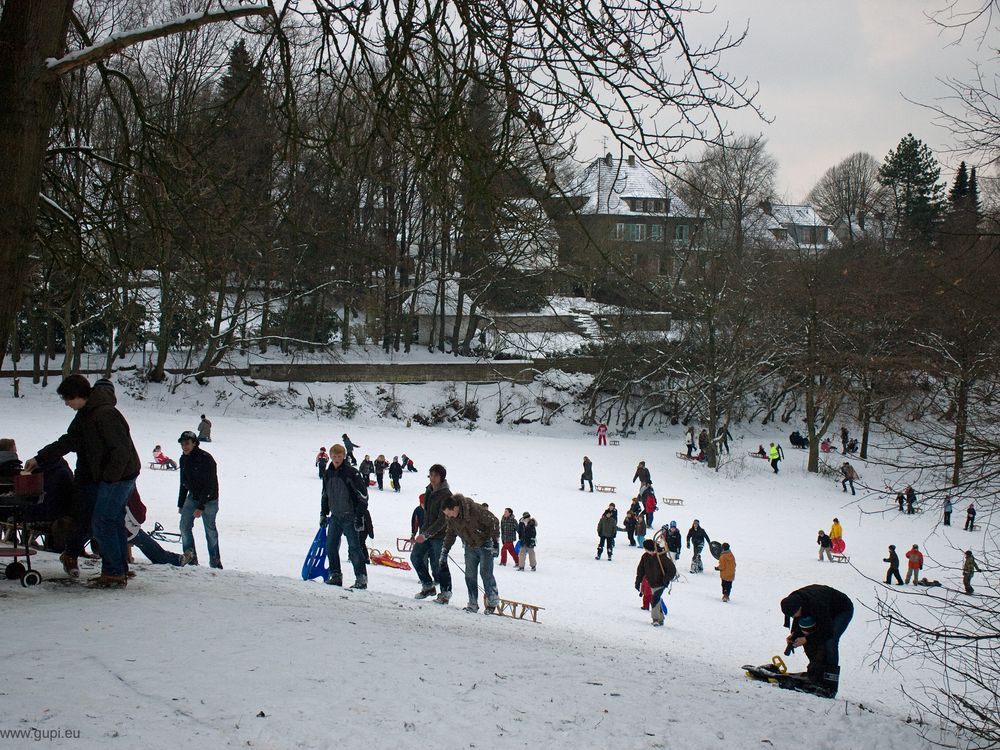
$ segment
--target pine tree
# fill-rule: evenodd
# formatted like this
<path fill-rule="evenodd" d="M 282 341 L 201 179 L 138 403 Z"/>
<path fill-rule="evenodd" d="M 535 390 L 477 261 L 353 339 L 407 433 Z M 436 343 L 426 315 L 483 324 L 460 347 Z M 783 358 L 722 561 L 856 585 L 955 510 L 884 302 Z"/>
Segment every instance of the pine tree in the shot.
<path fill-rule="evenodd" d="M 908 245 L 914 242 L 931 243 L 943 214 L 943 186 L 939 185 L 940 168 L 930 148 L 910 133 L 901 140 L 897 148 L 890 151 L 879 171 L 879 180 L 891 193 L 894 201 L 897 238 Z"/>
<path fill-rule="evenodd" d="M 978 186 L 975 168 L 973 167 L 970 174 L 965 161 L 962 161 L 949 194 L 948 199 L 950 204 L 946 226 L 946 232 L 951 235 L 967 236 L 975 233 L 980 219 L 980 211 L 978 195 Z"/>
<path fill-rule="evenodd" d="M 949 201 L 951 202 L 953 210 L 957 210 L 961 208 L 964 201 L 969 194 L 969 178 L 966 163 L 963 159 L 961 163 L 951 190 L 949 194 Z"/>

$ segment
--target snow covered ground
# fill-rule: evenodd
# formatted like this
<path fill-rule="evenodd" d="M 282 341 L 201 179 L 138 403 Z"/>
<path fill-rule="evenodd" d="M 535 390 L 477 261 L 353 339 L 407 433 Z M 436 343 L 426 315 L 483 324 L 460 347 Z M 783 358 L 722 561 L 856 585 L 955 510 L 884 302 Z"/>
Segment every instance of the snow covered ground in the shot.
<path fill-rule="evenodd" d="M 224 571 L 142 565 L 126 591 L 96 591 L 52 581 L 30 589 L 3 582 L 4 676 L 0 747 L 25 747 L 42 737 L 59 747 L 321 748 L 526 746 L 594 748 L 641 747 L 930 748 L 901 689 L 929 677 L 915 661 L 898 670 L 872 667 L 881 628 L 871 611 L 889 542 L 902 552 L 917 542 L 929 557 L 925 575 L 956 587 L 961 554 L 974 535 L 937 526 L 938 514 L 870 513 L 889 506 L 885 495 L 846 497 L 833 480 L 806 474 L 804 453 L 789 448 L 779 476 L 746 452 L 788 431 L 736 428 L 732 458 L 718 473 L 676 459 L 683 427 L 629 438 L 616 447 L 597 447 L 586 429 L 567 419 L 549 427 L 494 425 L 487 411 L 479 429 L 425 428 L 378 420 L 366 409 L 352 422 L 234 399 L 217 405 L 219 385 L 185 387 L 175 398 L 153 385 L 140 402 L 118 393 L 143 460 L 158 442 L 177 458 L 176 436 L 206 412 L 214 422 L 213 443 L 204 445 L 221 467 L 219 524 Z M 372 565 L 368 592 L 353 592 L 299 580 L 302 562 L 317 527 L 320 490 L 312 458 L 346 431 L 366 454 L 411 455 L 421 472 L 404 475 L 402 494 L 371 490 L 376 548 L 396 550 L 433 462 L 446 464 L 450 486 L 501 512 L 507 506 L 538 518 L 538 572 L 496 567 L 501 596 L 544 606 L 539 624 L 464 613 L 465 583 L 454 564 L 455 596 L 450 607 L 415 601 L 416 574 Z M 697 517 L 713 539 L 731 543 L 738 565 L 732 601 L 724 605 L 716 572 L 690 575 L 687 550 L 677 565 L 683 574 L 668 597 L 666 628 L 652 628 L 632 584 L 639 553 L 620 533 L 614 561 L 594 561 L 597 520 L 609 501 L 615 501 L 623 517 L 634 487 L 629 481 L 640 459 L 647 460 L 658 496 L 683 498 L 683 507 L 660 507 L 655 525 L 675 520 L 685 531 Z M 828 583 L 854 596 L 857 614 L 841 642 L 841 694 L 834 702 L 746 681 L 739 665 L 766 662 L 784 647 L 780 598 L 808 583 Z M 0 436 L 16 438 L 22 459 L 60 434 L 72 416 L 53 392 L 22 384 L 25 398 L 0 400 Z M 177 474 L 146 470 L 138 481 L 152 523 L 176 529 Z M 836 515 L 842 521 L 852 566 L 817 562 L 815 537 Z M 593 458 L 596 482 L 618 485 L 616 495 L 579 492 L 582 455 Z M 34 562 L 46 577 L 62 577 L 56 556 L 42 553 Z M 398 390 L 413 402 L 435 398 L 431 385 Z M 883 487 L 878 470 L 856 462 L 867 486 Z M 894 591 L 918 604 L 924 590 Z M 26 730 L 27 739 L 3 739 L 6 730 Z M 207 560 L 203 537 L 195 527 L 200 558 Z M 789 666 L 804 669 L 804 655 L 796 653 Z M 462 564 L 461 543 L 451 555 Z"/>

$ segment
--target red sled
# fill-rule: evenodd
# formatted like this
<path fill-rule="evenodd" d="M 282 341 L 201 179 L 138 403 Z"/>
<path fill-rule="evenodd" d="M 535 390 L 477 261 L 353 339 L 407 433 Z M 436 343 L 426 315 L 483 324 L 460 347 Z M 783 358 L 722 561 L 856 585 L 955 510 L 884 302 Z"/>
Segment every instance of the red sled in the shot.
<path fill-rule="evenodd" d="M 376 480 L 374 480 L 370 479 L 369 481 L 368 479 L 368 485 L 369 487 L 376 486 L 377 483 Z"/>
<path fill-rule="evenodd" d="M 389 550 L 382 552 L 374 548 L 369 548 L 369 555 L 371 564 L 380 565 L 407 571 L 411 570 L 411 566 L 401 558 L 393 556 Z"/>
<path fill-rule="evenodd" d="M 842 538 L 836 538 L 831 540 L 831 552 L 834 554 L 842 554 L 846 548 L 846 544 Z"/>

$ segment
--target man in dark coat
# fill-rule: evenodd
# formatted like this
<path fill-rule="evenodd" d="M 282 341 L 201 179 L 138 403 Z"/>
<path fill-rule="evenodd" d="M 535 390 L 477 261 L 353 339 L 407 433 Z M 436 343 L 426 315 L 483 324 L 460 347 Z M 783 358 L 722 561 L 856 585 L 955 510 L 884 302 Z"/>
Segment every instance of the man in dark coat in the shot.
<path fill-rule="evenodd" d="M 92 582 L 92 586 L 104 588 L 124 588 L 127 584 L 127 534 L 124 522 L 126 505 L 142 465 L 131 438 L 128 423 L 116 407 L 117 401 L 112 383 L 104 379 L 97 381 L 92 388 L 84 376 L 77 374 L 67 377 L 56 390 L 68 406 L 77 412 L 66 433 L 56 441 L 39 450 L 37 456 L 27 462 L 25 469 L 31 472 L 38 464 L 46 464 L 71 452 L 77 453 L 76 481 L 86 506 L 84 516 L 90 516 L 91 533 L 99 546 L 102 559 L 102 572 Z M 70 554 L 61 561 L 68 575 L 79 576 L 77 560 Z"/>
<path fill-rule="evenodd" d="M 675 577 L 677 572 L 674 563 L 667 552 L 657 548 L 652 540 L 646 540 L 643 545 L 645 551 L 640 560 L 637 567 L 635 585 L 636 590 L 641 592 L 641 585 L 644 577 L 652 591 L 652 599 L 649 607 L 653 626 L 662 626 L 664 622 L 664 616 L 660 604 L 664 590 Z"/>
<path fill-rule="evenodd" d="M 200 448 L 200 439 L 191 431 L 184 431 L 178 439 L 182 449 L 179 472 L 180 476 L 178 507 L 183 554 L 186 564 L 197 565 L 198 563 L 193 533 L 194 520 L 202 518 L 211 568 L 222 568 L 216 519 L 219 508 L 219 488 L 216 462 L 210 454 Z"/>
<path fill-rule="evenodd" d="M 421 590 L 414 598 L 419 599 L 435 596 L 435 582 L 441 588 L 435 600 L 437 603 L 446 604 L 450 601 L 452 590 L 452 583 L 446 555 L 442 560 L 442 548 L 447 522 L 441 512 L 442 503 L 453 495 L 446 480 L 447 470 L 442 464 L 435 464 L 430 467 L 428 474 L 429 483 L 424 492 L 424 514 L 421 527 L 415 537 L 415 543 L 411 552 L 411 561 L 421 583 Z"/>
<path fill-rule="evenodd" d="M 645 461 L 640 461 L 636 468 L 632 481 L 635 482 L 637 478 L 640 483 L 640 487 L 651 484 L 651 475 L 646 465 Z"/>
<path fill-rule="evenodd" d="M 367 572 L 362 544 L 362 535 L 365 531 L 365 516 L 368 506 L 367 484 L 356 469 L 346 461 L 346 449 L 337 443 L 330 450 L 331 461 L 324 476 L 321 504 L 320 526 L 328 528 L 327 551 L 330 568 L 326 583 L 342 587 L 343 583 L 339 551 L 342 536 L 347 538 L 348 553 L 355 575 L 354 589 L 367 589 Z"/>
<path fill-rule="evenodd" d="M 889 567 L 887 571 L 885 583 L 889 585 L 893 577 L 895 577 L 897 585 L 903 585 L 903 581 L 900 575 L 899 568 L 900 563 L 899 558 L 895 550 L 895 545 L 889 545 L 888 549 L 889 557 L 883 559 L 884 562 L 889 563 Z"/>
<path fill-rule="evenodd" d="M 789 646 L 804 646 L 809 660 L 806 676 L 818 686 L 826 697 L 835 697 L 839 686 L 839 641 L 853 617 L 853 603 L 849 596 L 829 586 L 814 584 L 795 590 L 782 600 L 780 605 L 786 627 L 791 626 L 791 631 L 786 640 Z"/>

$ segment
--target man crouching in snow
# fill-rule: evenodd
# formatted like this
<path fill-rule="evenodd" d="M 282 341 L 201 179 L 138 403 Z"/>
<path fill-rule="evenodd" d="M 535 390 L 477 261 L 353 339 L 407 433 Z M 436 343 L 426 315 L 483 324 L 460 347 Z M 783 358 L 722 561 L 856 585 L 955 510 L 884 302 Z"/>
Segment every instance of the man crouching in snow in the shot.
<path fill-rule="evenodd" d="M 465 573 L 469 599 L 465 611 L 478 612 L 478 588 L 477 569 L 482 578 L 486 601 L 485 614 L 494 614 L 500 598 L 493 572 L 493 550 L 499 539 L 500 531 L 498 518 L 484 506 L 460 494 L 455 494 L 442 501 L 442 513 L 447 519 L 447 527 L 442 552 L 442 560 L 446 560 L 449 552 L 457 537 L 461 537 L 465 546 Z"/>
<path fill-rule="evenodd" d="M 640 560 L 636 572 L 635 589 L 641 593 L 641 585 L 644 577 L 652 591 L 652 599 L 649 608 L 653 626 L 662 626 L 664 622 L 664 616 L 660 605 L 662 596 L 666 587 L 676 575 L 676 567 L 665 550 L 658 549 L 652 540 L 645 540 L 643 544 L 645 551 Z"/>

